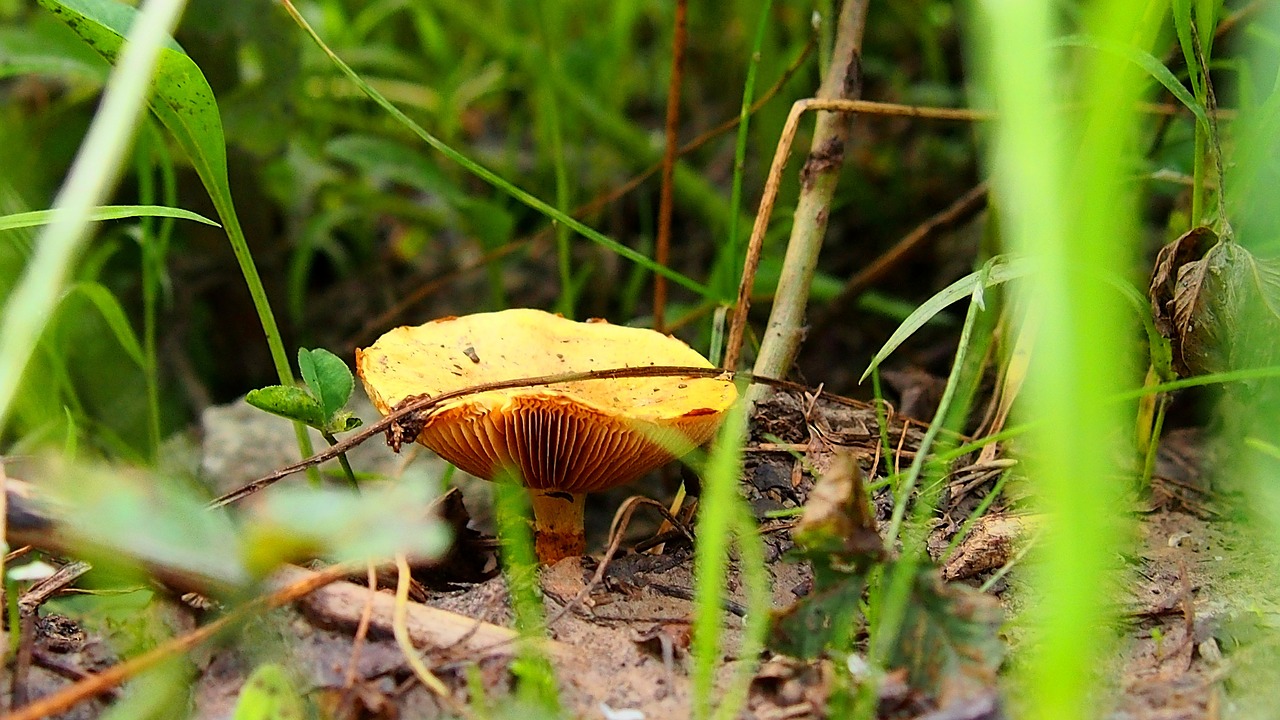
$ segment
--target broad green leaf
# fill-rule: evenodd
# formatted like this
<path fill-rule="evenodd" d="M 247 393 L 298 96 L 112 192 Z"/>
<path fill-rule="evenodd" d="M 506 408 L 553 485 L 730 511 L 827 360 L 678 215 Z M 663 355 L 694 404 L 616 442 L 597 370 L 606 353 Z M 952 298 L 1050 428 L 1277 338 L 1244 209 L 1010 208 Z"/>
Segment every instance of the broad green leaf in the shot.
<path fill-rule="evenodd" d="M 426 472 L 407 474 L 394 483 L 375 483 L 356 494 L 345 488 L 325 487 L 278 486 L 263 499 L 247 529 L 250 534 L 259 537 L 287 538 L 287 542 L 247 543 L 251 566 L 263 570 L 272 567 L 271 554 L 276 554 L 275 563 L 298 559 L 280 555 L 291 547 L 308 548 L 311 556 L 320 555 L 339 562 L 354 562 L 391 557 L 398 551 L 422 558 L 438 557 L 449 547 L 450 537 L 447 525 L 428 510 L 438 494 L 438 481 Z"/>
<path fill-rule="evenodd" d="M 126 353 L 142 368 L 146 367 L 145 357 L 139 341 L 131 325 L 123 308 L 115 296 L 104 286 L 96 282 L 83 281 L 72 285 L 64 295 L 64 299 L 71 294 L 78 294 L 91 302 L 97 309 Z"/>
<path fill-rule="evenodd" d="M 227 180 L 225 150 L 221 121 L 213 94 L 201 71 L 176 43 L 171 40 L 161 52 L 152 86 L 150 108 L 170 131 L 186 153 L 216 203 L 221 200 L 229 204 L 230 192 Z M 38 0 L 109 61 L 115 62 L 122 48 L 124 36 L 136 15 L 136 10 L 115 0 Z"/>
<path fill-rule="evenodd" d="M 326 423 L 340 410 L 346 405 L 354 389 L 354 377 L 345 363 L 334 354 L 324 349 L 309 350 L 301 347 L 298 353 L 298 362 L 302 377 L 317 399 L 322 409 Z"/>
<path fill-rule="evenodd" d="M 1086 47 L 1110 53 L 1130 61 L 1139 66 L 1163 86 L 1193 113 L 1199 122 L 1207 129 L 1210 125 L 1206 108 L 1176 77 L 1160 60 L 1149 53 L 1130 46 L 1105 41 L 1094 37 L 1082 35 L 1075 35 L 1059 39 L 1058 44 L 1065 46 Z"/>
<path fill-rule="evenodd" d="M 274 664 L 264 664 L 256 669 L 242 687 L 232 720 L 301 720 L 305 717 L 303 700 L 291 683 L 286 672 L 281 666 Z"/>
<path fill-rule="evenodd" d="M 245 399 L 249 404 L 260 409 L 289 419 L 298 421 L 315 428 L 324 428 L 327 417 L 320 403 L 303 388 L 276 385 L 249 391 Z"/>
<path fill-rule="evenodd" d="M 91 221 L 100 221 L 141 217 L 164 217 L 191 220 L 216 227 L 220 227 L 217 223 L 196 213 L 178 208 L 150 205 L 139 206 L 101 206 L 93 210 L 90 215 Z M 0 231 L 44 225 L 54 221 L 55 210 L 40 210 L 0 216 Z"/>
<path fill-rule="evenodd" d="M 48 491 L 50 511 L 59 534 L 91 554 L 87 557 L 95 566 L 163 568 L 215 589 L 228 592 L 245 588 L 250 579 L 241 561 L 241 542 L 236 525 L 224 511 L 210 511 L 192 485 L 163 474 L 134 467 L 67 463 L 64 458 L 49 456 L 40 460 L 41 493 Z"/>
<path fill-rule="evenodd" d="M 1026 275 L 1032 271 L 1031 263 L 1025 260 L 1012 260 L 1002 259 L 991 264 L 989 270 L 984 269 L 961 278 L 920 305 L 899 327 L 877 353 L 859 380 L 863 380 L 917 330 L 945 308 L 955 302 L 972 296 L 984 272 L 988 274 L 984 286 L 991 287 Z"/>

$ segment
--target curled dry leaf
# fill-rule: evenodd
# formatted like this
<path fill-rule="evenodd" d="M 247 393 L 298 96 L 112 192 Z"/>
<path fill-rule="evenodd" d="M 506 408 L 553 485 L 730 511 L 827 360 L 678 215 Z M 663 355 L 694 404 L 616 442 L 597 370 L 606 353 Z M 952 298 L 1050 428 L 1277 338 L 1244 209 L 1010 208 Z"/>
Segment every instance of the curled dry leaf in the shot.
<path fill-rule="evenodd" d="M 794 530 L 795 541 L 810 551 L 818 550 L 836 552 L 853 560 L 864 559 L 873 561 L 879 559 L 883 552 L 883 543 L 877 531 L 875 518 L 870 506 L 864 478 L 853 453 L 844 451 L 833 459 L 830 470 L 821 476 L 810 494 L 802 516 Z"/>
<path fill-rule="evenodd" d="M 1174 338 L 1173 303 L 1181 268 L 1199 260 L 1212 245 L 1217 242 L 1217 236 L 1210 228 L 1202 226 L 1192 229 L 1162 248 L 1156 258 L 1149 290 L 1149 295 L 1154 320 L 1161 334 L 1170 339 Z"/>
<path fill-rule="evenodd" d="M 1280 259 L 1258 257 L 1230 239 L 1221 239 L 1209 228 L 1200 227 L 1188 232 L 1162 250 L 1158 257 L 1150 289 L 1150 297 L 1157 327 L 1171 341 L 1174 369 L 1182 377 L 1241 368 L 1268 361 L 1275 354 L 1277 334 L 1280 330 Z"/>
<path fill-rule="evenodd" d="M 829 471 L 821 476 L 810 495 L 802 516 L 793 533 L 798 556 L 808 561 L 813 571 L 813 589 L 789 607 L 774 612 L 771 647 L 780 652 L 800 658 L 816 658 L 827 648 L 846 649 L 858 627 L 860 601 L 868 569 L 884 559 L 885 552 L 868 500 L 864 477 L 852 452 L 836 455 Z"/>

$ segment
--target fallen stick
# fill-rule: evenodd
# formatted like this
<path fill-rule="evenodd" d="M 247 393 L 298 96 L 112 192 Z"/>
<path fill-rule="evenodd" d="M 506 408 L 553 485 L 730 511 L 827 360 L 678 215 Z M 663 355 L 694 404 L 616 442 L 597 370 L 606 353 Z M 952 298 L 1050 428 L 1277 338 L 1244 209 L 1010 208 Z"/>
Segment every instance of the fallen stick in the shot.
<path fill-rule="evenodd" d="M 409 603 L 406 626 L 413 644 L 420 649 L 444 649 L 463 656 L 502 654 L 510 652 L 511 644 L 520 636 L 516 631 L 447 611 L 416 603 Z M 369 597 L 368 587 L 344 581 L 334 583 L 313 592 L 298 603 L 303 613 L 318 624 L 355 629 Z M 388 593 L 378 592 L 373 594 L 370 624 L 387 635 L 391 634 L 395 597 Z M 286 586 L 302 581 L 315 573 L 296 566 L 287 566 L 273 575 L 272 587 Z"/>

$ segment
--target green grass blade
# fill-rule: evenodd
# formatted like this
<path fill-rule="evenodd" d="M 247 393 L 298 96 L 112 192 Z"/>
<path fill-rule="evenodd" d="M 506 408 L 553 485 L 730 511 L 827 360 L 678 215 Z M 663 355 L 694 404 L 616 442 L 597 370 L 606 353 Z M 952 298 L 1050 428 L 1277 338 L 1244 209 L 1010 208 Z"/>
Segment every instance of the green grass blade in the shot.
<path fill-rule="evenodd" d="M 559 701 L 554 670 L 539 645 L 546 635 L 546 622 L 540 590 L 537 559 L 530 520 L 531 516 L 528 494 L 520 482 L 508 476 L 495 483 L 494 494 L 495 513 L 501 545 L 502 568 L 506 579 L 516 626 L 520 633 L 520 643 L 513 672 L 519 680 L 518 696 L 532 707 L 558 715 Z"/>
<path fill-rule="evenodd" d="M 1038 318 L 1035 353 L 1019 403 L 1023 416 L 1037 422 L 1028 440 L 1027 473 L 1035 478 L 1036 506 L 1046 514 L 1046 528 L 1033 570 L 1036 603 L 1028 610 L 1035 646 L 1017 672 L 1026 717 L 1078 719 L 1096 717 L 1103 662 L 1113 638 L 1108 621 L 1115 559 L 1122 550 L 1123 504 L 1114 477 L 1124 471 L 1119 462 L 1134 450 L 1121 444 L 1133 422 L 1110 398 L 1131 382 L 1124 308 L 1106 282 L 1107 273 L 1127 273 L 1132 268 L 1138 211 L 1129 175 L 1136 152 L 1136 103 L 1145 83 L 1137 65 L 1115 63 L 1108 52 L 1072 56 L 1080 67 L 1064 67 L 1052 47 L 1056 7 L 1047 0 L 981 0 L 975 24 L 983 48 L 984 78 L 997 115 L 992 154 L 993 186 L 1008 248 L 1038 262 L 1035 280 L 1016 287 Z M 1148 52 L 1161 14 L 1131 0 L 1096 0 L 1083 6 L 1083 30 L 1104 46 L 1129 46 L 1127 54 Z M 1067 77 L 1082 91 L 1081 112 L 1066 116 L 1058 111 Z"/>
<path fill-rule="evenodd" d="M 721 257 L 717 258 L 718 276 L 723 279 L 714 284 L 722 302 L 732 304 L 736 299 L 736 294 L 744 264 L 746 250 L 738 235 L 743 180 L 745 175 L 745 164 L 746 148 L 749 135 L 750 109 L 753 102 L 757 74 L 764 38 L 772 16 L 772 0 L 765 0 L 761 8 L 748 65 L 739 114 L 739 124 L 735 143 L 734 168 L 731 191 L 729 222 L 726 241 Z"/>
<path fill-rule="evenodd" d="M 1200 76 L 1195 70 L 1197 64 L 1191 35 L 1192 13 L 1192 0 L 1172 0 L 1172 13 L 1178 41 L 1193 88 L 1197 96 L 1201 96 L 1203 92 Z"/>
<path fill-rule="evenodd" d="M 724 577 L 727 571 L 729 542 L 738 512 L 736 505 L 742 501 L 737 492 L 746 428 L 745 403 L 738 401 L 730 411 L 722 427 L 702 473 L 703 491 L 697 516 L 695 556 L 695 613 L 691 651 L 693 662 L 693 718 L 705 718 L 710 716 L 715 669 L 720 657 L 725 591 Z"/>
<path fill-rule="evenodd" d="M 739 497 L 734 498 L 733 538 L 738 551 L 740 573 L 747 596 L 747 612 L 743 622 L 742 638 L 737 655 L 741 660 L 732 680 L 721 696 L 721 703 L 713 715 L 716 720 L 728 720 L 739 717 L 759 665 L 758 659 L 765 646 L 767 636 L 771 626 L 771 577 L 765 556 L 764 542 L 750 507 Z"/>
<path fill-rule="evenodd" d="M 74 284 L 69 288 L 67 295 L 78 294 L 92 303 L 98 311 L 123 349 L 141 368 L 146 369 L 147 363 L 141 344 L 129 321 L 126 313 L 116 297 L 104 286 L 96 282 L 81 281 Z"/>
<path fill-rule="evenodd" d="M 974 296 L 976 288 L 981 284 L 986 288 L 1025 276 L 1032 271 L 1032 264 L 1024 259 L 999 259 L 987 269 L 967 275 L 953 283 L 920 305 L 898 328 L 875 355 L 858 382 L 863 381 L 890 355 L 915 332 L 948 306 L 966 297 Z"/>
<path fill-rule="evenodd" d="M 9 297 L 0 316 L 0 430 L 4 429 L 25 369 L 46 326 L 87 235 L 87 227 L 92 208 L 100 204 L 116 178 L 146 99 L 150 80 L 163 53 L 170 29 L 175 25 L 185 4 L 183 0 L 152 0 L 139 15 L 130 33 L 130 43 L 120 52 L 118 65 L 111 75 L 104 97 L 67 177 L 53 204 L 60 214 L 39 236 L 35 253 L 19 283 Z"/>
<path fill-rule="evenodd" d="M 454 149 L 416 123 L 365 81 L 327 45 L 289 0 L 282 0 L 285 8 L 297 23 L 343 73 L 367 96 L 431 147 L 479 178 L 518 201 L 619 255 L 656 274 L 661 275 L 704 298 L 711 298 L 715 295 L 710 288 L 666 267 L 589 227 L 508 181 Z"/>
<path fill-rule="evenodd" d="M 920 442 L 912 463 L 904 478 L 895 491 L 896 502 L 885 534 L 887 547 L 894 547 L 899 537 L 910 501 L 927 462 L 933 460 L 930 456 L 934 444 L 949 419 L 953 402 L 957 396 L 973 341 L 973 335 L 980 313 L 984 310 L 983 292 L 990 283 L 990 275 L 994 260 L 975 273 L 976 279 L 970 291 L 971 300 L 960 336 L 957 350 L 949 377 L 933 419 Z M 904 543 L 904 554 L 924 550 Z M 893 640 L 876 639 L 883 645 L 892 644 Z"/>
<path fill-rule="evenodd" d="M 1158 58 L 1149 53 L 1130 46 L 1085 35 L 1076 35 L 1063 38 L 1056 44 L 1064 46 L 1085 47 L 1109 53 L 1127 60 L 1142 68 L 1145 72 L 1158 82 L 1195 115 L 1197 119 L 1206 128 L 1210 127 L 1208 115 L 1205 105 L 1196 98 Z M 1192 77 L 1197 77 L 1193 72 Z"/>
<path fill-rule="evenodd" d="M 191 161 L 224 224 L 236 258 L 246 282 L 266 337 L 276 371 L 281 383 L 287 385 L 293 382 L 292 370 L 262 283 L 234 208 L 227 173 L 225 142 L 220 114 L 211 89 L 199 68 L 171 39 L 166 38 L 165 45 L 160 49 L 155 76 L 151 84 L 150 108 L 166 127 Z M 138 11 L 113 0 L 39 0 L 104 57 L 114 62 L 124 45 L 124 34 Z M 305 457 L 313 453 L 304 425 L 295 422 L 295 432 L 301 454 Z"/>
<path fill-rule="evenodd" d="M 561 72 L 559 53 L 551 34 L 552 19 L 548 1 L 540 0 L 536 4 L 537 22 L 547 68 L 547 72 L 538 74 L 539 90 L 537 111 L 546 124 L 545 131 L 550 143 L 555 182 L 556 206 L 559 211 L 567 215 L 572 204 L 564 148 L 564 136 L 560 114 L 560 107 L 551 78 Z M 555 229 L 560 290 L 556 311 L 573 320 L 576 302 L 569 231 L 567 226 L 557 223 Z"/>
<path fill-rule="evenodd" d="M 218 223 L 193 212 L 177 208 L 152 205 L 138 205 L 136 206 L 99 206 L 90 210 L 88 218 L 90 222 L 141 217 L 163 217 L 190 220 L 219 228 Z M 0 216 L 0 231 L 47 225 L 54 220 L 55 210 L 41 210 Z"/>

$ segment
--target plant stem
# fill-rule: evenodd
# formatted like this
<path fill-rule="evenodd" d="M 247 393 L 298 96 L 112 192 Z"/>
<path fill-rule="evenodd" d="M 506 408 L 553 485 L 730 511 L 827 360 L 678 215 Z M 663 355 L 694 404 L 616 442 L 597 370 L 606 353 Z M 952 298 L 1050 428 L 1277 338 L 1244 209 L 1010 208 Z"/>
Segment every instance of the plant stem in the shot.
<path fill-rule="evenodd" d="M 674 171 L 679 149 L 679 115 L 685 48 L 687 40 L 687 0 L 676 0 L 672 48 L 672 58 L 668 88 L 665 128 L 665 146 L 662 164 L 658 219 L 655 248 L 655 262 L 666 267 L 669 263 L 673 197 Z M 653 301 L 653 329 L 659 332 L 665 332 L 665 314 L 667 295 L 666 278 L 655 275 Z"/>
<path fill-rule="evenodd" d="M 754 370 L 756 374 L 780 377 L 787 373 L 796 356 L 803 333 L 805 309 L 820 250 L 852 120 L 848 114 L 821 112 L 817 117 L 810 154 L 800 174 L 801 189 L 774 303 Z M 868 4 L 866 0 L 846 0 L 840 13 L 835 46 L 830 66 L 817 95 L 818 99 L 857 99 L 861 91 L 861 48 Z M 764 388 L 756 387 L 749 391 L 748 400 L 760 397 Z"/>
<path fill-rule="evenodd" d="M 539 110 L 545 117 L 550 138 L 554 171 L 557 209 L 566 215 L 571 213 L 571 193 L 565 161 L 563 134 L 559 108 L 554 89 L 547 76 L 559 75 L 559 59 L 550 31 L 550 20 L 547 0 L 540 0 L 537 9 L 538 21 L 546 63 L 550 69 L 549 73 L 538 74 L 541 92 Z M 572 270 L 572 260 L 569 228 L 561 223 L 555 223 L 560 289 L 557 311 L 571 320 L 575 317 L 575 293 Z"/>
<path fill-rule="evenodd" d="M 539 562 L 549 566 L 564 558 L 581 556 L 585 552 L 584 513 L 586 495 L 530 489 L 529 494 L 532 505 L 535 524 L 535 549 Z"/>
<path fill-rule="evenodd" d="M 351 467 L 346 452 L 338 453 L 337 458 L 352 489 L 359 494 L 359 484 Z M 333 434 L 329 433 L 323 433 L 324 438 L 331 448 L 336 446 L 339 442 Z"/>
<path fill-rule="evenodd" d="M 713 279 L 712 287 L 719 295 L 721 302 L 732 302 L 741 270 L 744 266 L 743 245 L 739 238 L 739 208 L 741 204 L 750 115 L 754 97 L 757 74 L 766 30 L 769 25 L 773 0 L 765 0 L 757 26 L 744 85 L 743 96 L 738 117 L 738 128 L 735 145 L 734 170 L 731 188 L 730 206 L 735 211 L 730 213 L 727 241 L 722 255 L 717 261 L 718 275 Z M 719 363 L 719 358 L 712 362 Z"/>

